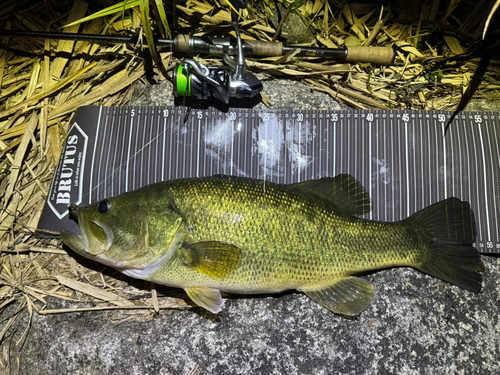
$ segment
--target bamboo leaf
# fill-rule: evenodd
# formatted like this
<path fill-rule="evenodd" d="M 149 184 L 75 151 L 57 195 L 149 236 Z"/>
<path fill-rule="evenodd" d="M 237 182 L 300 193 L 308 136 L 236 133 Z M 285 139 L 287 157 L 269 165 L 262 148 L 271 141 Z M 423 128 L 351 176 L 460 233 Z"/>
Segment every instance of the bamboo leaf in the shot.
<path fill-rule="evenodd" d="M 223 0 L 233 11 L 240 15 L 241 18 L 241 14 L 239 14 L 238 10 L 233 6 L 229 0 Z"/>
<path fill-rule="evenodd" d="M 150 51 L 150 53 L 157 66 L 160 70 L 164 77 L 167 77 L 167 72 L 157 52 L 151 25 L 150 20 L 150 13 L 149 0 L 140 0 L 139 3 L 141 19 L 142 24 L 147 43 Z"/>
<path fill-rule="evenodd" d="M 444 19 L 447 19 L 450 15 L 455 9 L 459 4 L 460 2 L 460 0 L 451 0 L 446 13 L 444 17 Z"/>
<path fill-rule="evenodd" d="M 88 284 L 61 276 L 57 275 L 56 278 L 62 285 L 89 295 L 102 300 L 118 306 L 128 306 L 132 307 L 135 305 L 133 303 L 115 294 L 103 290 Z"/>
<path fill-rule="evenodd" d="M 448 46 L 454 55 L 455 54 L 463 54 L 464 52 L 463 48 L 461 47 L 460 43 L 457 38 L 449 36 L 444 36 L 445 41 Z"/>
<path fill-rule="evenodd" d="M 6 192 L 4 196 L 4 208 L 6 208 L 9 202 L 9 200 L 15 188 L 18 181 L 18 177 L 22 167 L 22 162 L 24 158 L 25 154 L 28 150 L 28 146 L 32 139 L 31 135 L 37 127 L 39 118 L 35 112 L 29 121 L 26 131 L 22 138 L 20 145 L 17 150 L 15 156 L 14 161 L 12 164 L 12 171 L 9 177 L 9 184 Z"/>
<path fill-rule="evenodd" d="M 163 0 L 155 0 L 155 4 L 157 9 L 164 28 L 167 35 L 168 36 L 170 37 L 170 33 L 171 33 L 166 14 L 163 4 Z"/>
<path fill-rule="evenodd" d="M 418 49 L 412 46 L 408 43 L 404 41 L 397 41 L 395 44 L 403 50 L 412 54 L 420 58 L 423 58 L 423 56 L 418 50 Z"/>

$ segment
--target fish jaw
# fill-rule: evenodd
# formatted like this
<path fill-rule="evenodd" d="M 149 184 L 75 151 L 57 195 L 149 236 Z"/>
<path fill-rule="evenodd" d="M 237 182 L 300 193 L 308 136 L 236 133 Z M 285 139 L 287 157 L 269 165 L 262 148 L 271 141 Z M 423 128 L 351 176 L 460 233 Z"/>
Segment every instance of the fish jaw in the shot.
<path fill-rule="evenodd" d="M 61 232 L 60 235 L 60 239 L 72 250 L 81 255 L 85 256 L 86 254 L 86 249 L 87 247 L 81 235 L 78 235 L 73 233 L 65 232 Z"/>
<path fill-rule="evenodd" d="M 72 204 L 69 208 L 70 215 L 75 218 L 78 222 L 81 235 L 65 232 L 61 233 L 61 240 L 73 250 L 83 256 L 90 258 L 97 256 L 106 252 L 111 246 L 113 242 L 113 234 L 109 227 L 90 214 L 93 211 Z"/>
<path fill-rule="evenodd" d="M 167 263 L 180 245 L 185 232 L 181 229 L 182 225 L 182 217 L 171 210 L 164 211 L 171 216 L 160 220 L 148 220 L 148 209 L 149 202 L 135 197 L 124 200 L 119 197 L 109 199 L 86 206 L 80 207 L 74 204 L 69 207 L 70 215 L 78 221 L 80 233 L 76 234 L 62 231 L 60 238 L 70 249 L 82 256 L 108 266 L 112 267 L 125 274 L 140 279 L 148 280 L 162 267 Z M 119 211 L 120 206 L 125 206 L 131 201 L 139 203 L 131 207 L 135 215 L 128 215 L 127 219 L 133 216 L 135 222 L 125 221 L 125 225 L 120 227 L 121 223 L 120 219 L 126 216 Z M 170 224 L 167 233 L 171 235 L 165 244 L 164 237 L 156 235 L 164 228 L 166 222 Z M 108 212 L 99 212 L 99 206 L 108 201 L 109 208 Z M 133 236 L 137 241 L 129 241 Z M 172 219 L 170 223 L 167 219 Z M 153 226 L 158 223 L 158 227 Z M 167 242 L 168 246 L 164 246 Z"/>
<path fill-rule="evenodd" d="M 93 254 L 89 249 L 87 237 L 85 234 L 81 235 L 76 234 L 67 232 L 60 232 L 60 238 L 71 250 L 84 257 L 89 259 L 94 260 L 106 265 L 116 267 L 121 265 L 121 264 L 110 262 L 103 258 L 98 255 Z"/>
<path fill-rule="evenodd" d="M 87 256 L 87 252 L 89 247 L 87 237 L 73 233 L 67 232 L 60 232 L 60 238 L 70 249 L 83 256 Z M 78 206 L 72 203 L 69 207 L 69 213 L 72 218 L 78 220 Z M 80 221 L 79 224 L 81 233 L 85 233 L 83 228 L 81 226 Z"/>

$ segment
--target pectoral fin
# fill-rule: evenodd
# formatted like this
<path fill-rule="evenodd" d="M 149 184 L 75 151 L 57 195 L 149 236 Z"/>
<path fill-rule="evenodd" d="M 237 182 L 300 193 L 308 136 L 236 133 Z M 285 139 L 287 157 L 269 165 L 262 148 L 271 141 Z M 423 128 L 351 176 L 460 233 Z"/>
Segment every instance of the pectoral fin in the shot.
<path fill-rule="evenodd" d="M 203 287 L 186 287 L 185 290 L 191 300 L 201 307 L 202 307 L 215 314 L 219 313 L 221 310 L 222 298 L 220 294 L 219 290 L 211 288 Z"/>
<path fill-rule="evenodd" d="M 374 288 L 372 284 L 365 280 L 355 277 L 347 277 L 336 282 L 332 285 L 316 288 L 301 289 L 307 296 L 331 311 L 338 314 L 354 316 L 359 314 L 369 306 L 374 296 Z"/>
<path fill-rule="evenodd" d="M 202 242 L 184 245 L 180 250 L 186 266 L 190 267 L 212 278 L 221 278 L 226 276 L 240 264 L 241 256 L 241 251 L 237 246 L 230 244 L 217 241 L 205 241 L 207 242 Z"/>

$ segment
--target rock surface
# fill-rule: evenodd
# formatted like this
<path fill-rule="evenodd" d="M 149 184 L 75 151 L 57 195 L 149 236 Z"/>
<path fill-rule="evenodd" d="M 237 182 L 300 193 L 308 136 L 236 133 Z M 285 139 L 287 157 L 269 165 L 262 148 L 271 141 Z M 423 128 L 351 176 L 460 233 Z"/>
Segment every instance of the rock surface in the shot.
<path fill-rule="evenodd" d="M 401 268 L 383 271 L 367 276 L 378 290 L 372 305 L 358 319 L 347 319 L 333 314 L 299 293 L 259 297 L 233 297 L 226 299 L 223 312 L 216 316 L 199 308 L 162 312 L 151 321 L 114 324 L 109 314 L 91 312 L 44 316 L 35 316 L 29 336 L 24 346 L 20 363 L 20 374 L 53 374 L 186 374 L 191 373 L 212 374 L 491 374 L 499 373 L 498 359 L 500 355 L 499 258 L 484 257 L 486 267 L 484 291 L 477 295 L 460 289 L 410 269 Z"/>
<path fill-rule="evenodd" d="M 333 314 L 298 292 L 272 296 L 228 297 L 222 313 L 216 316 L 199 308 L 163 311 L 150 321 L 142 322 L 127 321 L 115 325 L 112 313 L 90 312 L 43 316 L 34 315 L 29 334 L 20 353 L 15 344 L 26 326 L 27 311 L 16 321 L 17 329 L 10 348 L 12 374 L 40 374 L 246 374 L 499 374 L 500 342 L 500 265 L 498 257 L 483 257 L 486 269 L 483 292 L 476 295 L 411 269 L 399 268 L 382 271 L 365 276 L 377 289 L 376 297 L 368 309 L 357 319 L 347 319 Z M 338 104 L 328 96 L 311 91 L 299 82 L 276 82 L 264 84 L 266 93 L 276 107 L 339 109 Z M 147 88 L 133 104 L 165 105 L 172 104 L 172 97 L 168 82 L 153 88 Z M 63 307 L 54 302 L 51 308 Z"/>
<path fill-rule="evenodd" d="M 305 44 L 313 42 L 315 40 L 315 36 L 311 29 L 300 15 L 292 11 L 288 15 L 283 24 L 282 29 L 279 37 L 285 39 L 287 44 Z M 276 3 L 276 10 L 269 14 L 269 20 L 274 28 L 277 30 L 279 25 L 286 13 L 287 9 L 277 2 Z"/>

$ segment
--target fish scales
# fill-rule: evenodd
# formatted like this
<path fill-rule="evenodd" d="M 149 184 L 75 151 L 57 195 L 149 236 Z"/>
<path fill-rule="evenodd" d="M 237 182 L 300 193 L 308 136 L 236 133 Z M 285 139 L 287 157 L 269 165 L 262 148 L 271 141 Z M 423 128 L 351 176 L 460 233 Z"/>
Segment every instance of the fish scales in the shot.
<path fill-rule="evenodd" d="M 389 223 L 368 220 L 358 217 L 370 211 L 371 204 L 368 195 L 359 182 L 349 175 L 340 175 L 334 178 L 326 178 L 290 185 L 283 185 L 245 178 L 219 176 L 168 181 L 155 184 L 83 207 L 71 206 L 70 211 L 78 219 L 81 235 L 61 232 L 61 239 L 77 253 L 113 267 L 130 276 L 184 289 L 194 302 L 214 313 L 220 312 L 222 303 L 220 291 L 239 293 L 273 293 L 295 288 L 333 312 L 345 315 L 357 315 L 369 306 L 375 294 L 373 284 L 355 275 L 362 272 L 396 266 L 409 266 L 474 292 L 481 290 L 483 268 L 479 253 L 471 246 L 475 239 L 475 221 L 468 203 L 452 198 L 434 204 L 399 222 Z"/>
<path fill-rule="evenodd" d="M 166 194 L 174 203 L 178 211 L 182 213 L 190 233 L 196 241 L 212 240 L 233 243 L 242 250 L 241 265 L 222 280 L 214 280 L 183 265 L 182 259 L 176 259 L 153 276 L 153 281 L 174 280 L 181 285 L 190 279 L 212 287 L 218 286 L 229 292 L 276 292 L 292 288 L 296 289 L 310 285 L 327 285 L 344 275 L 395 265 L 412 265 L 412 260 L 417 258 L 418 250 L 411 251 L 405 250 L 418 244 L 400 233 L 405 230 L 401 225 L 366 221 L 340 214 L 333 206 L 313 197 L 306 197 L 283 185 L 252 183 L 253 182 L 238 183 L 216 179 L 206 179 L 200 182 L 195 180 L 168 182 L 154 186 L 157 195 Z"/>

